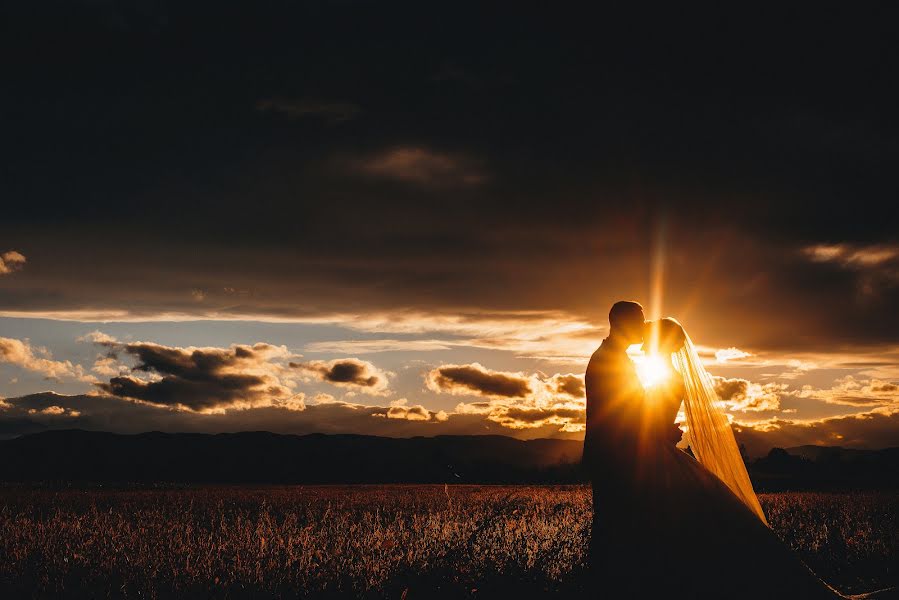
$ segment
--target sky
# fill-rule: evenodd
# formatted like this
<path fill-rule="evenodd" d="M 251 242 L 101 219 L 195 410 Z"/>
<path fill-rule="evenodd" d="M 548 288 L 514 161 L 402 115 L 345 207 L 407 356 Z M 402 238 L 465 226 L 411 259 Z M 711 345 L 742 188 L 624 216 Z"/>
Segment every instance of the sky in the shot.
<path fill-rule="evenodd" d="M 590 355 L 608 333 L 608 309 L 616 299 L 638 299 L 651 317 L 678 317 L 699 348 L 742 441 L 752 453 L 810 443 L 872 448 L 899 446 L 899 236 L 897 226 L 897 51 L 887 7 L 666 9 L 630 13 L 622 7 L 581 14 L 561 8 L 472 4 L 117 2 L 76 0 L 4 6 L 3 55 L 14 57 L 4 74 L 0 243 L 0 437 L 70 427 L 124 432 L 269 430 L 287 433 L 346 432 L 396 436 L 487 433 L 526 437 L 583 437 L 583 371 Z"/>

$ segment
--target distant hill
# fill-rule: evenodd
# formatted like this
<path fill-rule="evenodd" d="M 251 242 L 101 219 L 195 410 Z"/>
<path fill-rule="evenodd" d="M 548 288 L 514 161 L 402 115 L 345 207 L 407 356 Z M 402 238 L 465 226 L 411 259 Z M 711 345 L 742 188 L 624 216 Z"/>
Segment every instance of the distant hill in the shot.
<path fill-rule="evenodd" d="M 838 446 L 828 446 L 805 445 L 801 446 L 786 448 L 785 450 L 788 454 L 801 457 L 813 461 L 819 461 L 823 460 L 843 462 L 849 461 L 860 460 L 877 456 L 883 452 L 879 450 L 869 450 L 845 448 Z"/>
<path fill-rule="evenodd" d="M 766 456 L 753 461 L 749 466 L 750 475 L 757 490 L 774 491 L 792 489 L 814 490 L 845 489 L 899 489 L 899 447 L 879 450 L 865 450 L 837 447 L 807 445 L 785 449 L 775 448 Z"/>
<path fill-rule="evenodd" d="M 0 482 L 205 483 L 238 484 L 297 483 L 571 483 L 588 481 L 580 467 L 582 445 L 580 441 L 541 439 L 525 441 L 503 436 L 450 436 L 395 438 L 360 435 L 287 435 L 259 432 L 212 434 L 154 432 L 131 435 L 73 430 L 40 432 L 0 442 Z M 803 446 L 784 450 L 778 448 L 747 465 L 757 490 L 899 488 L 899 448 L 873 451 L 819 446 Z"/>
<path fill-rule="evenodd" d="M 378 483 L 407 482 L 426 483 L 461 482 L 482 483 L 571 482 L 580 480 L 579 467 L 582 445 L 579 441 L 543 439 L 524 441 L 502 436 L 450 436 L 395 438 L 359 435 L 284 435 L 265 432 L 247 432 L 222 434 L 168 433 L 154 432 L 132 435 L 74 430 L 40 432 L 0 442 L 0 481 L 69 481 L 235 483 Z"/>

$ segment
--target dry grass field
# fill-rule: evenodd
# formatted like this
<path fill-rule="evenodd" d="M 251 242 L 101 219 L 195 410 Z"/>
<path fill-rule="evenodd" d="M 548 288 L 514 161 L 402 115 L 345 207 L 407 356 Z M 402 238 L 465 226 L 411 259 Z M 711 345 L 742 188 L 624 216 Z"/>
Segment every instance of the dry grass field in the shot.
<path fill-rule="evenodd" d="M 524 596 L 566 596 L 582 589 L 585 552 L 589 540 L 591 516 L 590 489 L 582 486 L 397 486 L 326 486 L 136 490 L 58 490 L 9 487 L 0 489 L 0 591 L 4 597 L 318 597 L 406 598 Z M 760 497 L 773 528 L 820 575 L 845 591 L 859 592 L 898 583 L 899 569 L 899 493 L 779 493 Z"/>

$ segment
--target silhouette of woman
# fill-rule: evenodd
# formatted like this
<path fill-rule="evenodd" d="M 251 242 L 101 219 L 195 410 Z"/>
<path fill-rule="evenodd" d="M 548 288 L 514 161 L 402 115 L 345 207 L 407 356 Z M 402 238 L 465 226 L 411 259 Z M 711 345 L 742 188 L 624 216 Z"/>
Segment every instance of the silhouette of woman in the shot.
<path fill-rule="evenodd" d="M 642 341 L 644 325 L 642 307 L 635 303 L 617 303 L 610 314 L 611 332 L 591 359 L 585 376 L 587 399 L 587 427 L 583 459 L 593 482 L 594 517 L 589 560 L 592 590 L 596 597 L 612 598 L 707 599 L 826 599 L 845 598 L 813 574 L 789 548 L 769 529 L 747 478 L 740 484 L 746 467 L 729 465 L 718 456 L 710 457 L 710 448 L 727 455 L 725 448 L 697 437 L 723 434 L 694 431 L 694 444 L 702 444 L 707 456 L 703 462 L 674 447 L 681 435 L 673 422 L 684 399 L 690 427 L 689 400 L 697 394 L 695 375 L 683 371 L 703 367 L 684 363 L 685 349 L 693 351 L 688 336 L 674 318 L 658 321 L 658 350 L 669 370 L 666 384 L 644 391 L 632 362 L 625 353 L 628 345 Z M 880 595 L 857 596 L 868 598 L 895 597 L 893 591 Z M 701 415 L 693 415 L 694 426 L 702 428 Z M 673 369 L 672 355 L 681 371 Z M 725 433 L 733 439 L 729 424 Z"/>

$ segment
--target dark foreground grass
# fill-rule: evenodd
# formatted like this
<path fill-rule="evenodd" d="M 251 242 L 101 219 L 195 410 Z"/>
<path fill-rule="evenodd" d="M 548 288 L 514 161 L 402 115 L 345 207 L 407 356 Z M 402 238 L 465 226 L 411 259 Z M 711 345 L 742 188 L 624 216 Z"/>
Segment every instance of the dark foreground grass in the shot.
<path fill-rule="evenodd" d="M 582 486 L 346 486 L 345 487 L 208 488 L 169 490 L 50 490 L 19 488 L 0 488 L 0 593 L 4 597 L 304 597 L 313 596 L 393 598 L 570 596 L 583 589 L 585 552 L 589 540 L 591 516 L 590 489 Z M 821 577 L 845 591 L 859 592 L 897 584 L 899 564 L 899 495 L 895 493 L 822 494 L 816 493 L 780 493 L 760 497 L 772 527 Z"/>

